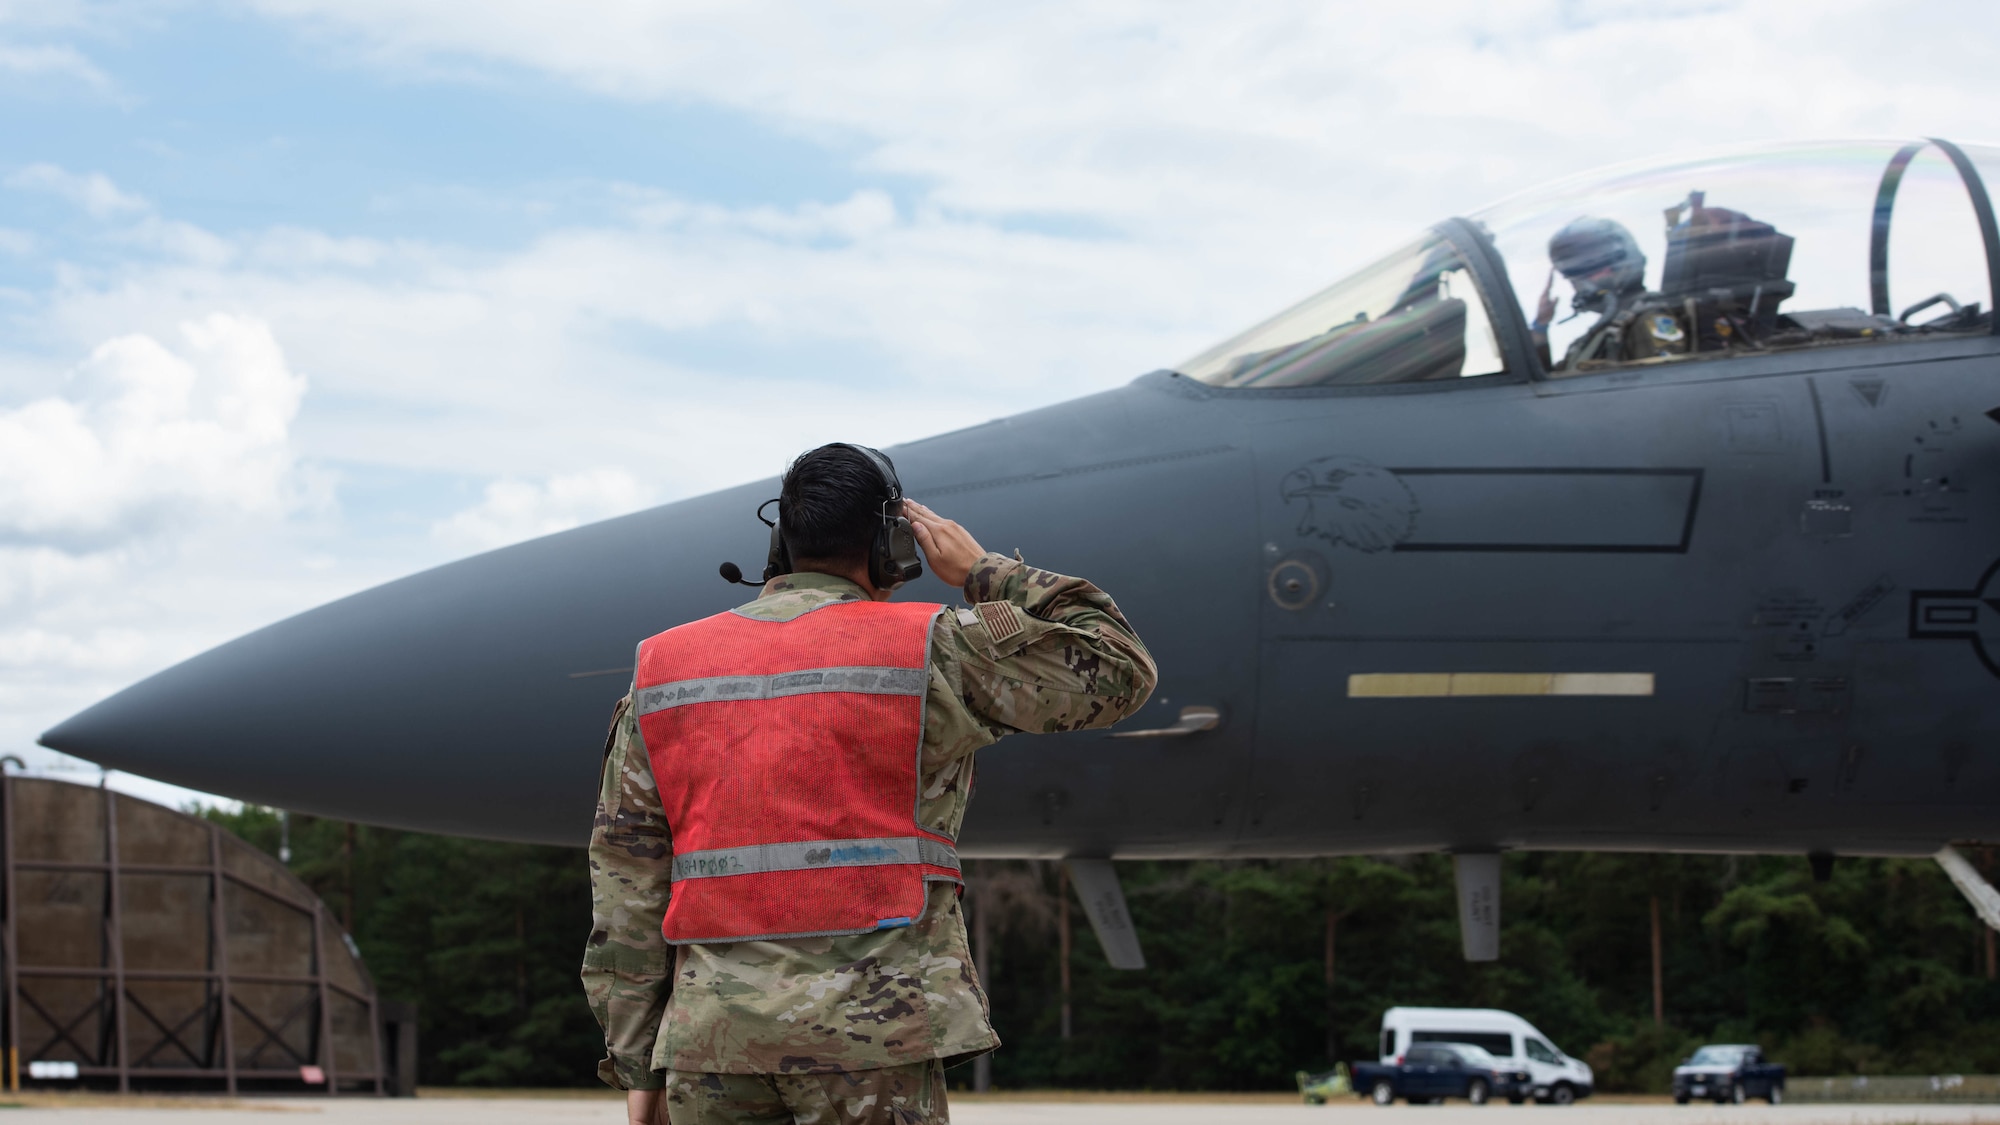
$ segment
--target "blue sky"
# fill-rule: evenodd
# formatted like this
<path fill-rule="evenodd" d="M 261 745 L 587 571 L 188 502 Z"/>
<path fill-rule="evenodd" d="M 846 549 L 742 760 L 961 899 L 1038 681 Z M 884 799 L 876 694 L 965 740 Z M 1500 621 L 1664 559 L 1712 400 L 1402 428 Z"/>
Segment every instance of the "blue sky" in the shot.
<path fill-rule="evenodd" d="M 1439 0 L 1420 23 L 1377 3 L 1055 4 L 528 3 L 392 0 L 0 0 L 0 749 L 53 765 L 33 735 L 92 700 L 231 636 L 354 590 L 478 550 L 773 473 L 796 450 L 836 438 L 890 445 L 1100 389 L 1186 357 L 1444 217 L 1577 169 L 1735 140 L 1927 133 L 1983 140 L 1999 72 L 1989 37 L 1913 33 L 1977 22 L 1981 5 L 1824 0 L 1808 22 L 1785 0 L 1528 0 L 1509 6 Z"/>
<path fill-rule="evenodd" d="M 857 175 L 854 149 L 824 135 L 808 140 L 741 112 L 688 99 L 665 102 L 598 97 L 556 78 L 506 63 L 469 64 L 436 73 L 398 73 L 373 65 L 331 37 L 243 11 L 188 7 L 100 35 L 32 37 L 48 45 L 77 43 L 109 81 L 103 86 L 17 77 L 1 86 L 11 107 L 0 127 L 0 146 L 61 166 L 99 171 L 181 218 L 225 234 L 282 223 L 384 238 L 421 238 L 477 247 L 514 246 L 528 235 L 575 221 L 601 205 L 606 184 L 634 184 L 694 197 L 783 206 L 846 195 L 861 186 L 891 186 L 885 177 Z M 24 218 L 55 219 L 47 207 Z"/>

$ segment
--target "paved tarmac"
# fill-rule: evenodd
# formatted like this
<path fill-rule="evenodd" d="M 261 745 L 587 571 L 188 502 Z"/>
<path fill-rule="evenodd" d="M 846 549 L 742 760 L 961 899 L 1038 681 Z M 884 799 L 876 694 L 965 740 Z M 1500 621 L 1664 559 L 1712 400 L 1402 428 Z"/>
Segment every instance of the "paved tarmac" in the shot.
<path fill-rule="evenodd" d="M 1807 1105 L 1722 1107 L 1594 1101 L 1567 1108 L 1504 1105 L 1477 1107 L 1455 1102 L 1443 1106 L 1378 1108 L 1359 1102 L 1313 1107 L 1269 1101 L 1206 1101 L 1193 1098 L 1103 1101 L 976 1100 L 967 1096 L 954 1101 L 952 1119 L 958 1125 L 1201 1125 L 1218 1122 L 1248 1125 L 1394 1125 L 1405 1121 L 1418 1125 L 1808 1125 L 2000 1125 L 2000 1106 L 1899 1106 Z M 6 1111 L 8 1123 L 46 1120 L 64 1125 L 171 1125 L 176 1121 L 209 1121 L 232 1125 L 481 1125 L 621 1125 L 621 1104 L 609 1098 L 426 1098 L 410 1100 L 343 1099 L 339 1100 L 255 1099 L 224 1110 L 212 1101 L 172 1108 L 93 1105 L 55 1108 L 37 1107 Z"/>

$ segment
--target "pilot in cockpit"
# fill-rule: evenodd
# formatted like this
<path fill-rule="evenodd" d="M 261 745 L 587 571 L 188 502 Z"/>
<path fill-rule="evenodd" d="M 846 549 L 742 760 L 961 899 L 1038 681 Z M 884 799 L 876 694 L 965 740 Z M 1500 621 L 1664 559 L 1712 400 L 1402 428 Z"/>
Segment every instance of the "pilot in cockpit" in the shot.
<path fill-rule="evenodd" d="M 1644 288 L 1646 259 L 1627 227 L 1613 220 L 1585 216 L 1568 223 L 1550 239 L 1549 251 L 1552 267 L 1530 330 L 1543 362 L 1551 371 L 1572 371 L 1585 361 L 1625 361 L 1686 353 L 1688 347 L 1687 332 L 1670 304 Z M 1557 309 L 1553 288 L 1559 271 L 1575 291 L 1571 301 L 1575 316 L 1591 311 L 1600 315 L 1598 321 L 1571 343 L 1560 363 L 1550 364 L 1549 329 Z"/>

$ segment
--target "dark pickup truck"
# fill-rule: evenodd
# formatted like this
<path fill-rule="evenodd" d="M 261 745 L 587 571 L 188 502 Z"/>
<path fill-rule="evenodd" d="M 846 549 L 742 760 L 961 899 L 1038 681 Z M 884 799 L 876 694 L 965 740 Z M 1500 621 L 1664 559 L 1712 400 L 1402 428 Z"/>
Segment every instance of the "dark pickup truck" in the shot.
<path fill-rule="evenodd" d="M 1359 1095 L 1371 1098 L 1377 1105 L 1388 1105 L 1400 1096 L 1413 1104 L 1426 1104 L 1456 1097 L 1482 1105 L 1492 1096 L 1504 1097 L 1518 1105 L 1528 1093 L 1529 1077 L 1524 1071 L 1510 1069 L 1479 1047 L 1460 1043 L 1417 1043 L 1394 1064 L 1356 1063 L 1352 1069 L 1352 1089 Z"/>
<path fill-rule="evenodd" d="M 1685 1104 L 1697 1098 L 1740 1103 L 1754 1097 L 1762 1097 L 1774 1105 L 1783 1103 L 1786 1069 L 1783 1065 L 1766 1062 L 1759 1046 L 1743 1044 L 1703 1046 L 1674 1070 L 1671 1090 L 1677 1104 Z"/>

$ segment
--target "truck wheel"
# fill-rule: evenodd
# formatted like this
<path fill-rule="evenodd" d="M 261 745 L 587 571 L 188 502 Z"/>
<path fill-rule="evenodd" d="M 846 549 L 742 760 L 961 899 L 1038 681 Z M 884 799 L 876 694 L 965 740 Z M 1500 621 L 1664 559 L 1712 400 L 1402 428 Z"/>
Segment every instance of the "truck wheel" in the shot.
<path fill-rule="evenodd" d="M 1517 1106 L 1524 1104 L 1525 1098 L 1518 1094 L 1508 1095 L 1508 1104 Z"/>
<path fill-rule="evenodd" d="M 1773 1084 L 1766 1095 L 1768 1103 L 1775 1106 L 1782 1104 L 1784 1100 L 1784 1095 L 1782 1086 Z"/>
<path fill-rule="evenodd" d="M 1392 1084 L 1386 1080 L 1376 1082 L 1371 1091 L 1371 1099 L 1377 1106 L 1388 1106 L 1394 1102 L 1395 1096 Z"/>
<path fill-rule="evenodd" d="M 1690 1098 L 1688 1094 L 1684 1093 L 1678 1093 L 1674 1095 L 1674 1102 L 1678 1105 L 1685 1105 L 1689 1104 Z"/>
<path fill-rule="evenodd" d="M 1551 1090 L 1550 1097 L 1551 1103 L 1560 1106 L 1568 1106 L 1573 1104 L 1575 1100 L 1575 1093 L 1573 1087 L 1567 1083 L 1560 1083 Z"/>
<path fill-rule="evenodd" d="M 1488 1100 L 1488 1085 L 1484 1080 L 1474 1079 L 1468 1084 L 1467 1096 L 1468 1101 L 1474 1105 L 1485 1105 Z"/>
<path fill-rule="evenodd" d="M 1735 1104 L 1744 1104 L 1748 1099 L 1746 1088 L 1742 1083 L 1736 1083 L 1730 1089 L 1728 1095 L 1729 1100 Z"/>

